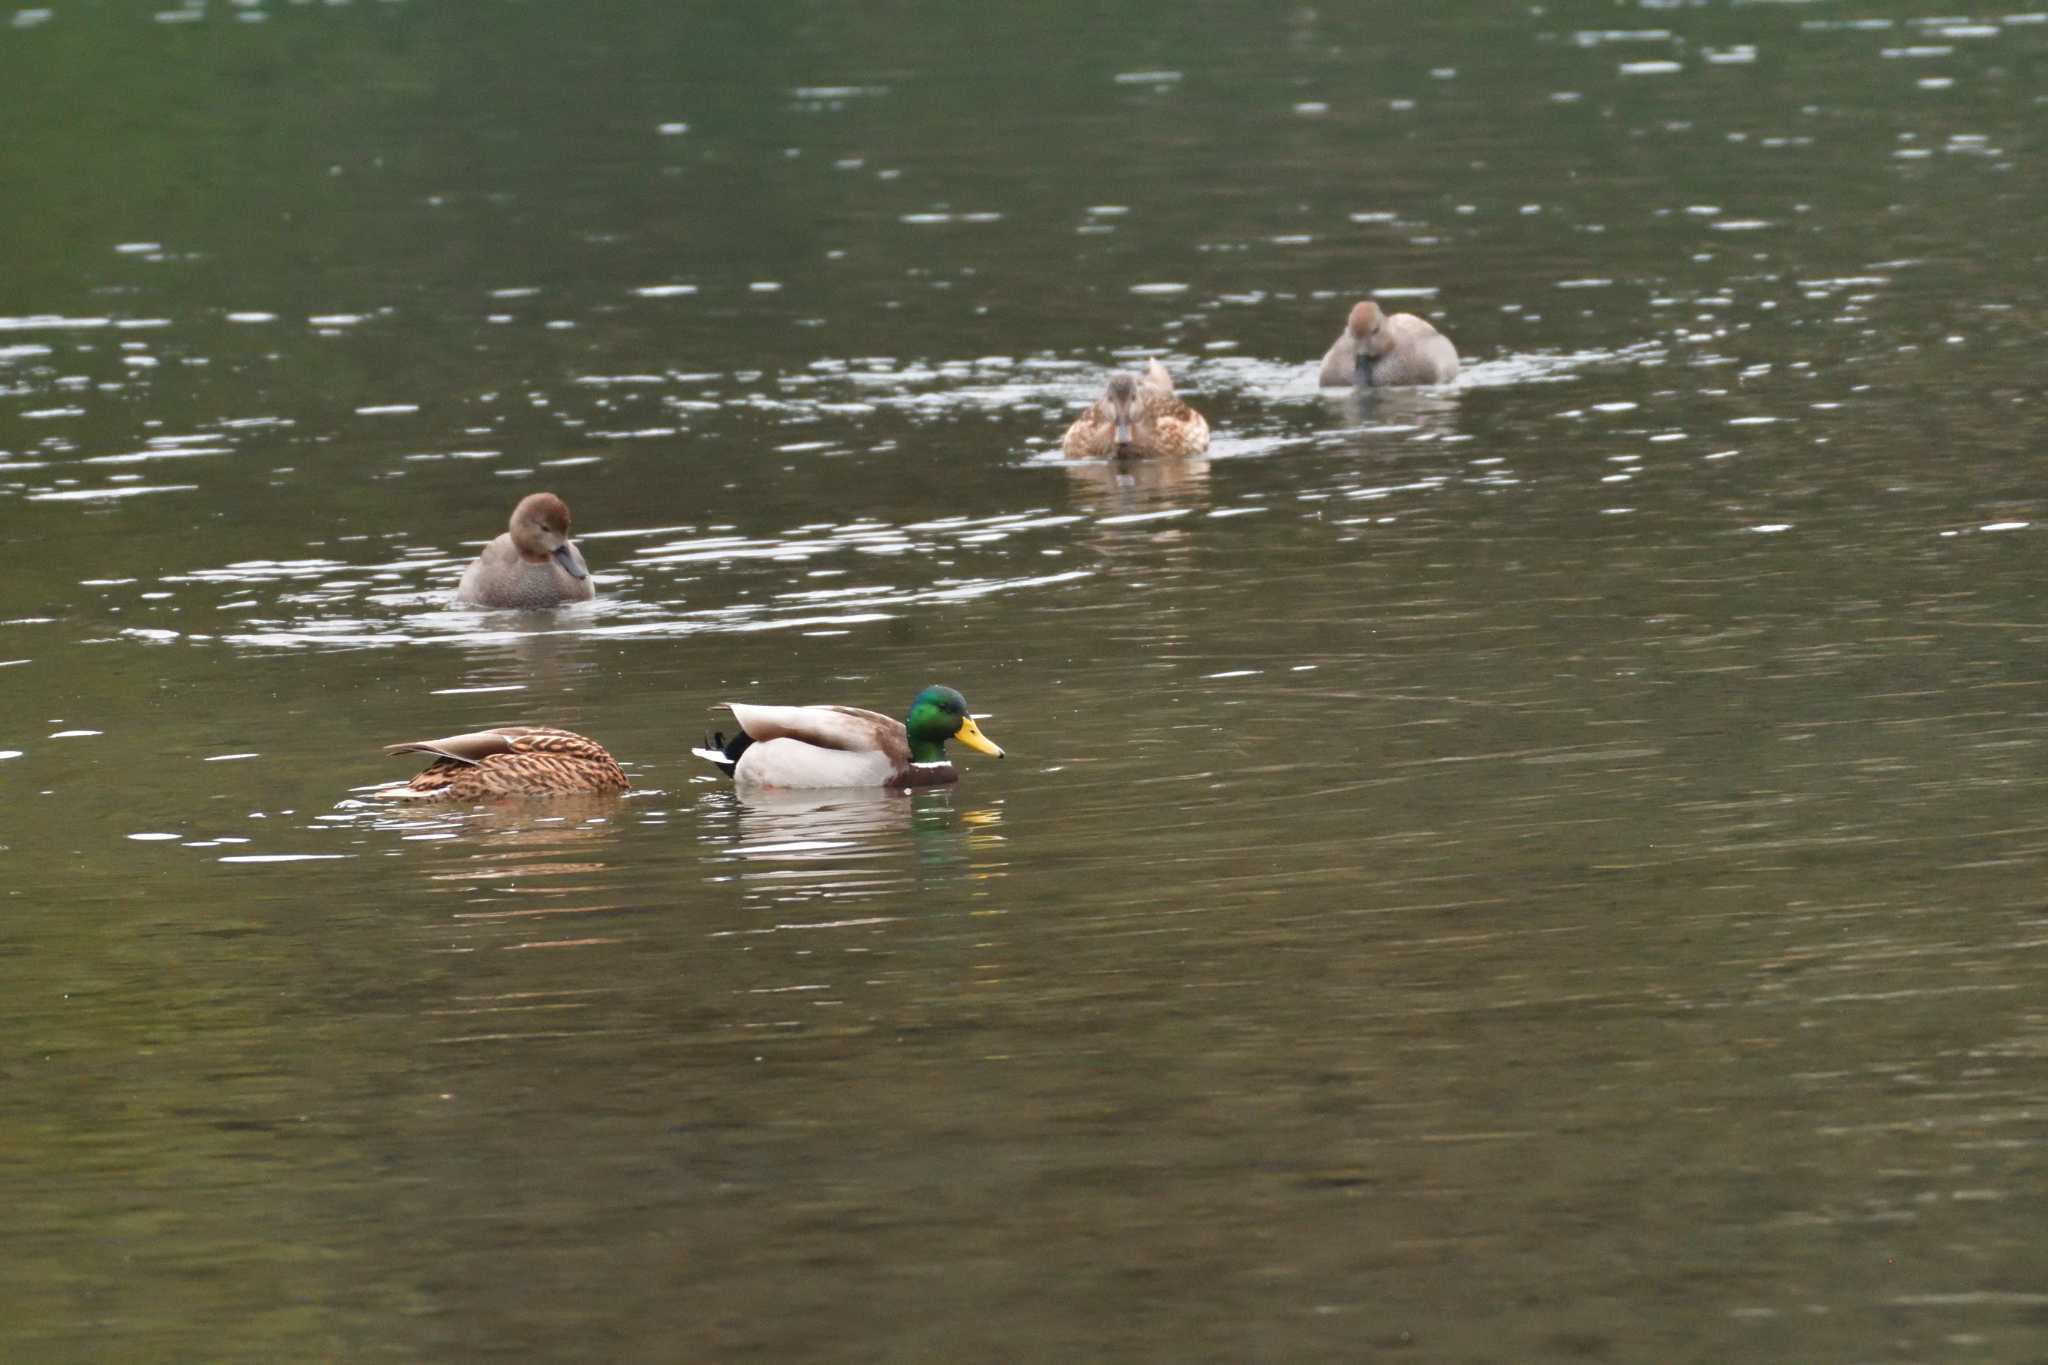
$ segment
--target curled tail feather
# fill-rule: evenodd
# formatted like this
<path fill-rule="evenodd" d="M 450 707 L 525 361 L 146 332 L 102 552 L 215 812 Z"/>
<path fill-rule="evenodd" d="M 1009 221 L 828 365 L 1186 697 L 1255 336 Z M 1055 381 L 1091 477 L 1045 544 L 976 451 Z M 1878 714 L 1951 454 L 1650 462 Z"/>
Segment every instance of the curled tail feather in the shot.
<path fill-rule="evenodd" d="M 722 732 L 713 732 L 707 735 L 703 746 L 692 751 L 694 755 L 716 766 L 728 777 L 734 776 L 739 758 L 754 741 L 742 730 L 728 742 Z"/>

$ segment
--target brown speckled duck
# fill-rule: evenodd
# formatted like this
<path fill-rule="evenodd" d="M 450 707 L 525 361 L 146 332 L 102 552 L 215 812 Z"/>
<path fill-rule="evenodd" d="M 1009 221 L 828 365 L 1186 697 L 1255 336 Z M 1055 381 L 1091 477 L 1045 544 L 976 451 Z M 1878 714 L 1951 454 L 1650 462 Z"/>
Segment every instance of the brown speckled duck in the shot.
<path fill-rule="evenodd" d="M 476 801 L 513 797 L 617 793 L 629 790 L 629 782 L 613 757 L 598 742 L 570 731 L 546 726 L 506 726 L 466 734 L 386 746 L 386 754 L 427 753 L 435 759 L 406 785 L 387 788 L 376 795 L 389 799 Z"/>
<path fill-rule="evenodd" d="M 593 599 L 594 586 L 579 550 L 569 538 L 570 514 L 565 502 L 553 493 L 545 492 L 525 496 L 513 511 L 508 530 L 491 541 L 463 574 L 456 595 L 461 604 L 494 608 L 537 610 Z"/>
<path fill-rule="evenodd" d="M 1175 394 L 1170 374 L 1157 360 L 1149 362 L 1142 379 L 1123 373 L 1112 375 L 1102 396 L 1071 425 L 1063 438 L 1062 451 L 1068 459 L 1106 459 L 1112 457 L 1179 457 L 1199 455 L 1209 448 L 1209 428 L 1205 419 Z"/>
<path fill-rule="evenodd" d="M 1345 328 L 1323 357 L 1319 379 L 1321 387 L 1377 387 L 1444 384 L 1454 380 L 1460 370 L 1456 347 L 1428 321 L 1409 313 L 1386 314 L 1370 299 L 1354 305 Z"/>

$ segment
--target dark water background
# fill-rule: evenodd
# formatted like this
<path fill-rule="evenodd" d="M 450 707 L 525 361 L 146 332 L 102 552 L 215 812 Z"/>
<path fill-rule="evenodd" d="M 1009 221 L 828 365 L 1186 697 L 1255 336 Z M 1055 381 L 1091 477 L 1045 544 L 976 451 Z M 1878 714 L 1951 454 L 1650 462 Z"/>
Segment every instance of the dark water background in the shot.
<path fill-rule="evenodd" d="M 0 1353 L 8 1359 L 1232 1360 L 2001 1360 L 2048 1359 L 2048 803 L 2040 482 L 2048 9 L 1895 3 L 1240 6 L 294 3 L 79 3 L 0 11 L 0 513 L 0 868 Z M 930 680 L 959 685 L 1009 754 L 945 793 L 743 801 L 686 755 L 720 698 L 901 706 Z M 388 810 L 361 795 L 407 769 L 377 746 L 510 719 L 568 724 L 608 743 L 639 787 L 627 800 L 472 811 Z M 1113 364 L 1161 355 L 1218 433 L 1209 459 L 1118 474 L 1053 459 L 1060 428 Z M 458 569 L 536 487 L 567 498 L 603 597 L 552 622 L 451 608 Z M 1469 362 L 1452 390 L 1326 399 L 1311 364 L 1367 290 L 1437 319 Z"/>

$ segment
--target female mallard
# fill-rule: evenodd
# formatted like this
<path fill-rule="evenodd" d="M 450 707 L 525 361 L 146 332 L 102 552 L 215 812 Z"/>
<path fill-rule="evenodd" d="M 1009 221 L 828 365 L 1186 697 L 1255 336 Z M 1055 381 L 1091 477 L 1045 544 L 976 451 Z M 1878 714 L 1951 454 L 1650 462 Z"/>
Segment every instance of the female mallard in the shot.
<path fill-rule="evenodd" d="M 387 746 L 386 754 L 418 752 L 436 756 L 432 763 L 403 786 L 394 786 L 376 794 L 391 799 L 440 799 L 474 801 L 499 798 L 624 792 L 630 786 L 620 766 L 600 744 L 580 734 L 545 726 L 508 726 L 466 734 Z"/>
<path fill-rule="evenodd" d="M 593 599 L 595 590 L 580 552 L 569 538 L 570 514 L 566 504 L 554 493 L 543 492 L 525 496 L 513 511 L 508 530 L 491 541 L 464 573 L 456 590 L 459 603 L 481 607 L 536 610 Z"/>
<path fill-rule="evenodd" d="M 1370 299 L 1354 305 L 1344 330 L 1324 355 L 1318 380 L 1322 387 L 1376 387 L 1446 384 L 1458 375 L 1459 359 L 1453 343 L 1426 320 L 1409 313 L 1386 314 Z"/>
<path fill-rule="evenodd" d="M 731 741 L 716 733 L 695 753 L 743 784 L 785 788 L 912 787 L 942 785 L 958 781 L 958 772 L 946 755 L 945 742 L 955 739 L 978 752 L 1001 758 L 1004 751 L 984 736 L 967 710 L 963 695 L 949 687 L 933 685 L 918 694 L 903 722 L 865 709 L 827 705 L 786 707 L 724 702 L 741 730 Z"/>
<path fill-rule="evenodd" d="M 1067 459 L 1105 459 L 1115 456 L 1142 457 L 1174 457 L 1199 455 L 1209 447 L 1209 429 L 1206 420 L 1175 394 L 1169 372 L 1153 359 L 1141 380 L 1122 372 L 1111 377 L 1102 396 L 1069 427 L 1061 446 Z"/>

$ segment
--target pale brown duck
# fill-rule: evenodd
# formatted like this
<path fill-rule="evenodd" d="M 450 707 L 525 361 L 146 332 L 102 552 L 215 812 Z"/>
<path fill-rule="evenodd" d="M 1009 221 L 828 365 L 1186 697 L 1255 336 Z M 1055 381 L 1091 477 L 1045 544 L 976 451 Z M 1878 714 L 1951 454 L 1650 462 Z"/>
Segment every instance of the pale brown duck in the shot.
<path fill-rule="evenodd" d="M 1111 376 L 1103 395 L 1073 423 L 1063 437 L 1062 450 L 1068 459 L 1106 459 L 1112 457 L 1180 457 L 1198 455 L 1208 450 L 1209 428 L 1205 418 L 1176 395 L 1169 372 L 1157 360 L 1149 362 L 1142 380 L 1123 372 Z"/>
<path fill-rule="evenodd" d="M 513 511 L 508 530 L 491 541 L 462 575 L 456 597 L 462 604 L 494 608 L 537 610 L 593 599 L 595 589 L 581 553 L 569 537 L 570 512 L 563 500 L 549 491 L 525 496 Z"/>
<path fill-rule="evenodd" d="M 1325 354 L 1318 379 L 1323 387 L 1378 387 L 1443 384 L 1455 379 L 1461 366 L 1454 344 L 1426 320 L 1409 313 L 1385 314 L 1376 302 L 1368 300 L 1354 305 L 1344 330 Z"/>

